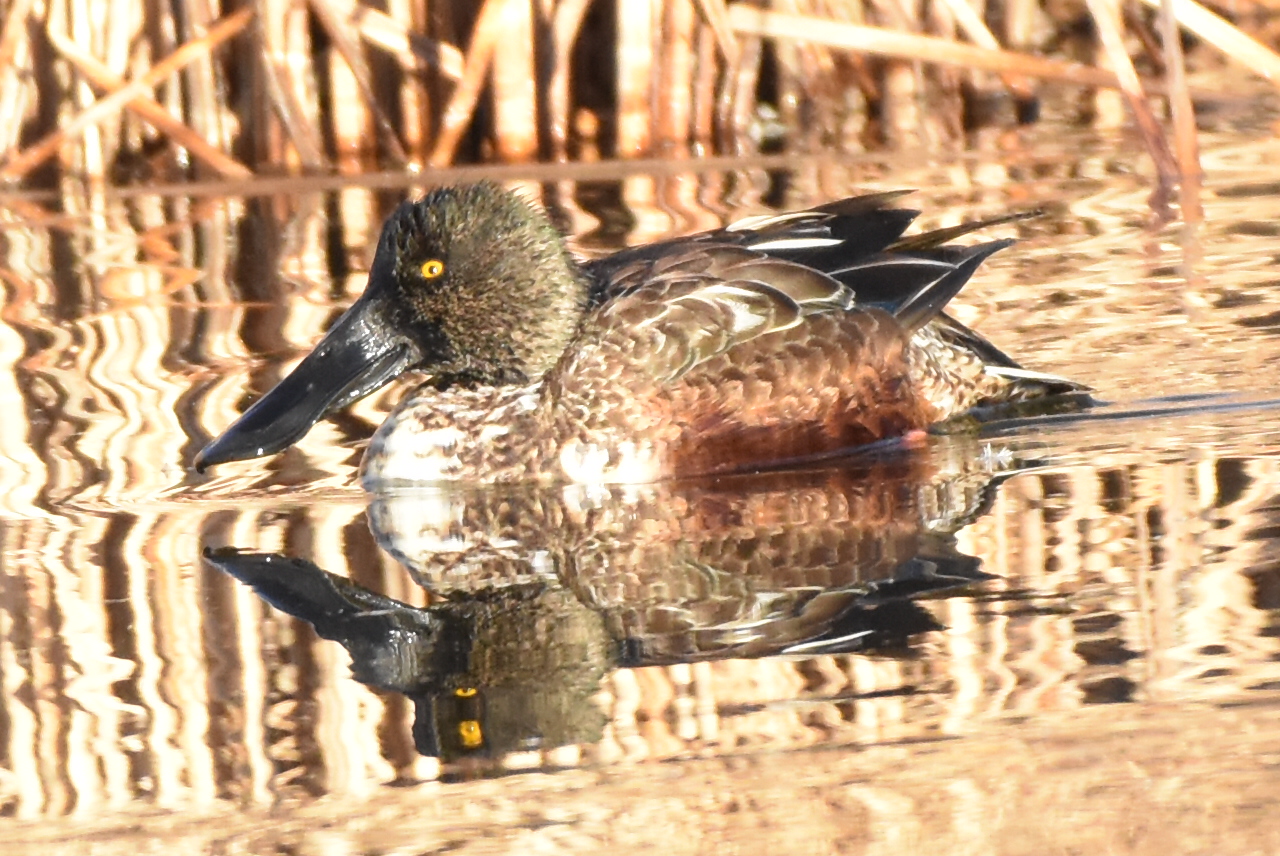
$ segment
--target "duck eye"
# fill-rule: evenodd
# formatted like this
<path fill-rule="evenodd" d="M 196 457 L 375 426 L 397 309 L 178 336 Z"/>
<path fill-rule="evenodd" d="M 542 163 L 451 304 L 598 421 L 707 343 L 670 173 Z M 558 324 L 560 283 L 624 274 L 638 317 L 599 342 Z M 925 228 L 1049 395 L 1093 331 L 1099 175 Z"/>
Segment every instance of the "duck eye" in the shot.
<path fill-rule="evenodd" d="M 433 258 L 426 261 L 420 266 L 420 271 L 423 276 L 428 279 L 432 279 L 440 277 L 444 272 L 445 268 L 444 264 L 441 260 Z"/>
<path fill-rule="evenodd" d="M 459 722 L 458 727 L 459 739 L 465 749 L 475 749 L 481 747 L 484 742 L 484 738 L 481 724 L 476 720 L 466 720 Z"/>

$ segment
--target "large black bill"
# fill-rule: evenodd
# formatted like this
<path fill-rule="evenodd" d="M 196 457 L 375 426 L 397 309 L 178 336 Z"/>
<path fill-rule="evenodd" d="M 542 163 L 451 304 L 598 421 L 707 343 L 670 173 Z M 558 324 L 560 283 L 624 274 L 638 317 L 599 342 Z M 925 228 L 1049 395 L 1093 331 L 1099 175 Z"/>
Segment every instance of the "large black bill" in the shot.
<path fill-rule="evenodd" d="M 301 439 L 315 423 L 327 414 L 372 393 L 405 371 L 414 361 L 414 348 L 406 339 L 387 332 L 387 326 L 379 322 L 377 307 L 367 296 L 354 304 L 336 323 L 317 346 L 287 377 L 249 408 L 239 419 L 201 450 L 193 462 L 198 473 L 217 464 L 276 454 Z"/>

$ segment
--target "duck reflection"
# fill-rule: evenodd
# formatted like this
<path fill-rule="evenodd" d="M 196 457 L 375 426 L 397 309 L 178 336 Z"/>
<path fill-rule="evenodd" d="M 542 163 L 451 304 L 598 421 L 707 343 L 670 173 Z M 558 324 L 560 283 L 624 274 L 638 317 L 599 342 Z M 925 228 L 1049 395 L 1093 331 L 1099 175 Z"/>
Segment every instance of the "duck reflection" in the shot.
<path fill-rule="evenodd" d="M 351 655 L 354 678 L 372 687 L 402 693 L 415 703 L 414 741 L 420 753 L 452 760 L 474 755 L 497 756 L 514 751 L 549 748 L 599 739 L 606 719 L 601 708 L 592 702 L 607 668 L 617 661 L 618 644 L 606 634 L 600 615 L 580 604 L 568 590 L 545 583 L 524 584 L 452 596 L 422 609 L 378 594 L 300 558 L 223 549 L 205 553 L 214 565 L 252 587 L 269 604 L 312 625 L 319 636 L 342 644 Z"/>
<path fill-rule="evenodd" d="M 313 625 L 319 636 L 341 643 L 351 654 L 355 678 L 371 686 L 403 693 L 416 703 L 415 741 L 420 752 L 447 760 L 598 741 L 606 723 L 602 707 L 594 701 L 605 675 L 615 668 L 740 658 L 902 650 L 911 636 L 940 627 L 920 599 L 987 580 L 977 559 L 957 551 L 953 534 L 984 511 L 998 481 L 1012 469 L 1007 459 L 970 439 L 934 438 L 926 452 L 868 459 L 835 469 L 620 488 L 546 487 L 423 490 L 373 497 L 367 516 L 377 539 L 436 599 L 423 609 L 375 593 L 299 558 L 222 549 L 205 552 L 211 563 L 250 586 L 270 604 Z"/>

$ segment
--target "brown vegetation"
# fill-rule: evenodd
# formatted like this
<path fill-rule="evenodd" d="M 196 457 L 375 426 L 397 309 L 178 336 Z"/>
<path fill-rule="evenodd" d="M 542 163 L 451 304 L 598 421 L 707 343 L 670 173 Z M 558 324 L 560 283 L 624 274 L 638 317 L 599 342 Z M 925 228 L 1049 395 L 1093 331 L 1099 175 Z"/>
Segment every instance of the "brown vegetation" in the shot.
<path fill-rule="evenodd" d="M 8 0 L 0 36 L 0 178 L 46 187 L 62 176 L 116 184 L 193 176 L 239 178 L 265 173 L 413 170 L 458 163 L 689 156 L 872 146 L 929 147 L 953 144 L 977 124 L 1034 120 L 1041 87 L 1049 82 L 1122 91 L 1166 189 L 1197 173 L 1194 132 L 1177 28 L 1269 79 L 1280 77 L 1280 56 L 1195 0 L 1143 0 L 1151 9 L 1115 1 L 998 0 L 976 7 L 966 0 L 782 0 L 761 4 L 718 0 L 493 0 L 428 4 L 389 0 L 381 10 L 354 0 L 258 1 L 241 6 L 193 0 L 146 4 L 120 0 Z M 1267 1 L 1250 0 L 1230 6 L 1236 19 L 1266 35 Z M 1181 137 L 1171 148 L 1148 95 L 1167 95 Z"/>

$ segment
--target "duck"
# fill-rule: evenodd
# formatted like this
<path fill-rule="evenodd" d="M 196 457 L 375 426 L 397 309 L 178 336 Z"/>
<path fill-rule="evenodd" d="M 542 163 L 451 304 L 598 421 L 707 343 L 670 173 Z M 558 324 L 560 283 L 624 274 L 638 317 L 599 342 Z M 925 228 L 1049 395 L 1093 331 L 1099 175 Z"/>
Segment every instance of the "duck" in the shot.
<path fill-rule="evenodd" d="M 545 211 L 514 191 L 488 181 L 437 188 L 396 208 L 382 228 L 364 291 L 297 367 L 196 455 L 195 470 L 278 453 L 300 440 L 317 421 L 415 370 L 425 379 L 404 397 L 370 439 L 361 463 L 361 483 L 372 492 L 397 485 L 518 482 L 628 484 L 792 466 L 1007 408 L 1053 407 L 1087 397 L 1088 387 L 1055 375 L 1027 369 L 943 310 L 987 258 L 1013 242 L 954 243 L 972 231 L 1027 216 L 1014 214 L 906 236 L 917 211 L 894 204 L 906 191 L 861 194 L 800 211 L 754 216 L 719 229 L 633 247 L 587 261 L 575 257 Z"/>

